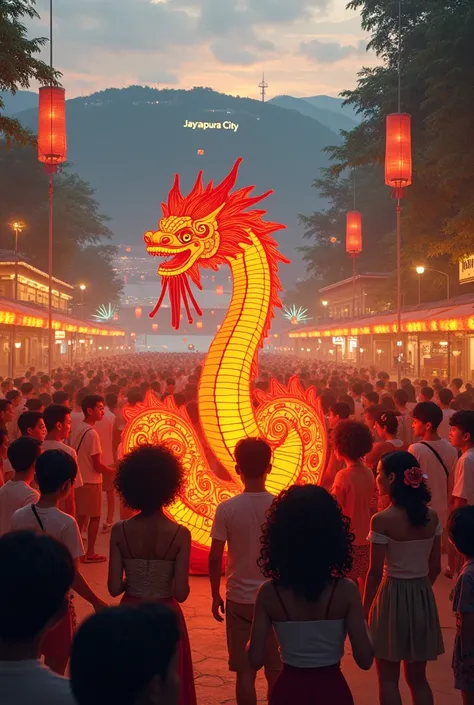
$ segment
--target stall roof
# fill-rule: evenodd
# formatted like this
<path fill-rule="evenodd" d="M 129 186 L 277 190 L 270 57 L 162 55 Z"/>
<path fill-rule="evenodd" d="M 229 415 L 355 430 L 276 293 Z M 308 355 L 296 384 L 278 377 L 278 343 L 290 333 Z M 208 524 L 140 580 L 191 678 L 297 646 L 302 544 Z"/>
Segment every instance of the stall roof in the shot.
<path fill-rule="evenodd" d="M 30 306 L 25 303 L 12 300 L 0 297 L 0 325 L 8 325 L 42 329 L 48 329 L 48 315 L 46 310 Z M 53 315 L 52 326 L 54 330 L 61 330 L 73 333 L 79 333 L 87 335 L 119 337 L 125 335 L 124 331 L 112 328 L 106 325 L 88 321 L 85 321 L 67 316 L 57 311 L 53 311 Z"/>
<path fill-rule="evenodd" d="M 425 332 L 461 332 L 470 331 L 474 333 L 474 301 L 471 297 L 471 301 L 450 302 L 430 308 L 417 308 L 403 311 L 401 315 L 402 332 L 412 333 Z M 384 314 L 378 314 L 373 316 L 349 320 L 342 319 L 329 322 L 317 327 L 310 326 L 289 332 L 289 338 L 303 338 L 341 336 L 348 336 L 394 334 L 398 333 L 397 315 L 394 311 Z"/>

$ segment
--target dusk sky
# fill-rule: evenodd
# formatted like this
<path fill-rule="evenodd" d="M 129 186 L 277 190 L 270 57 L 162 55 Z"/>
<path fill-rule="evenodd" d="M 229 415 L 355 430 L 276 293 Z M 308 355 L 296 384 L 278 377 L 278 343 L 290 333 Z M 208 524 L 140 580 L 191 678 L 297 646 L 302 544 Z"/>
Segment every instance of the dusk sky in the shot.
<path fill-rule="evenodd" d="M 336 96 L 342 89 L 354 87 L 357 73 L 362 65 L 374 65 L 375 56 L 366 53 L 367 35 L 361 30 L 359 14 L 345 9 L 346 0 L 153 0 L 54 0 L 54 63 L 63 73 L 63 82 L 69 98 L 110 87 L 122 87 L 133 84 L 146 84 L 158 87 L 189 88 L 196 86 L 207 86 L 220 91 L 252 97 L 258 97 L 258 85 L 263 71 L 269 85 L 268 97 L 283 94 L 306 96 L 324 94 Z M 30 25 L 32 36 L 47 36 L 49 31 L 48 0 L 38 0 L 37 5 L 41 18 Z"/>

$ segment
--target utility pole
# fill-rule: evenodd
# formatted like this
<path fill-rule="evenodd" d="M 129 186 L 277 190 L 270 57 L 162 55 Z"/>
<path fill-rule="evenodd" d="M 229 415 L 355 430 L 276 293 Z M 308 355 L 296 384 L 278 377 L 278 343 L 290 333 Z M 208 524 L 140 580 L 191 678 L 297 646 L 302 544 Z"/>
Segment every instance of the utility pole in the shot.
<path fill-rule="evenodd" d="M 262 80 L 259 85 L 261 96 L 262 103 L 266 102 L 265 101 L 266 95 L 266 89 L 268 88 L 268 84 L 265 80 L 265 75 L 263 72 L 262 76 Z"/>

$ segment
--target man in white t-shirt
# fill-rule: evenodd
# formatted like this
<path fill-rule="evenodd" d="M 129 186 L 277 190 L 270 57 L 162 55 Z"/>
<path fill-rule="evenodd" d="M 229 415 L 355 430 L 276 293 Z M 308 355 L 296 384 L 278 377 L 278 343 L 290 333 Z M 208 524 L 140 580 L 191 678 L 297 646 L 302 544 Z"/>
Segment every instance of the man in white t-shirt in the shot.
<path fill-rule="evenodd" d="M 103 418 L 95 424 L 95 428 L 99 435 L 102 452 L 102 462 L 110 468 L 114 467 L 114 432 L 116 421 L 116 416 L 113 410 L 117 408 L 118 399 L 116 394 L 106 394 L 106 404 Z M 103 532 L 107 533 L 112 529 L 115 510 L 115 493 L 113 485 L 114 475 L 111 473 L 103 476 L 103 491 L 105 492 L 107 503 L 107 512 L 103 527 Z"/>
<path fill-rule="evenodd" d="M 95 424 L 104 417 L 104 398 L 98 395 L 87 395 L 82 402 L 82 406 L 84 417 L 83 421 L 74 428 L 71 434 L 70 444 L 77 454 L 79 468 L 83 479 L 83 486 L 75 490 L 77 520 L 82 533 L 88 519 L 87 553 L 83 560 L 87 563 L 98 563 L 106 561 L 106 557 L 95 553 L 95 546 L 99 528 L 102 505 L 102 474 L 111 474 L 114 470 L 102 462 L 102 450 L 99 435 L 95 429 Z"/>
<path fill-rule="evenodd" d="M 12 442 L 8 449 L 8 458 L 14 471 L 13 477 L 0 488 L 0 537 L 11 530 L 11 521 L 14 513 L 20 508 L 38 501 L 39 493 L 31 487 L 34 477 L 36 461 L 41 452 L 41 444 L 38 440 L 27 437 L 22 437 Z"/>
<path fill-rule="evenodd" d="M 408 450 L 416 457 L 423 472 L 427 477 L 427 484 L 432 496 L 431 507 L 437 512 L 442 528 L 446 527 L 448 516 L 448 509 L 453 475 L 458 456 L 456 449 L 445 439 L 441 439 L 437 432 L 437 430 L 443 419 L 442 410 L 433 402 L 421 402 L 413 409 L 413 429 L 414 435 L 422 440 L 411 445 Z"/>
<path fill-rule="evenodd" d="M 211 533 L 212 541 L 209 560 L 209 572 L 212 594 L 212 612 L 215 619 L 221 623 L 225 612 L 230 671 L 236 673 L 236 693 L 237 705 L 255 702 L 255 684 L 256 674 L 249 666 L 246 654 L 246 646 L 249 641 L 254 609 L 258 590 L 265 579 L 257 563 L 261 548 L 262 527 L 266 520 L 266 513 L 275 499 L 266 489 L 266 479 L 271 470 L 271 448 L 263 439 L 247 438 L 238 443 L 235 450 L 236 471 L 244 483 L 244 493 L 220 504 L 217 508 Z M 271 691 L 281 667 L 277 644 L 273 632 L 267 646 L 265 673 Z M 225 608 L 220 589 L 223 556 L 227 543 L 226 598 Z"/>
<path fill-rule="evenodd" d="M 474 411 L 468 410 L 454 412 L 450 419 L 450 430 L 449 439 L 452 445 L 462 453 L 456 465 L 454 473 L 454 483 L 450 508 L 451 512 L 465 505 L 474 505 Z M 459 555 L 450 542 L 448 549 L 448 565 L 443 573 L 451 579 L 460 568 Z"/>
<path fill-rule="evenodd" d="M 361 399 L 361 396 L 363 392 L 363 386 L 361 382 L 357 382 L 353 384 L 349 394 L 354 400 L 354 418 L 356 421 L 363 422 L 364 418 L 364 410 Z"/>
<path fill-rule="evenodd" d="M 71 432 L 74 432 L 77 426 L 82 423 L 84 419 L 84 415 L 82 409 L 82 401 L 88 394 L 88 388 L 82 387 L 76 393 L 72 411 L 71 412 Z"/>
<path fill-rule="evenodd" d="M 62 619 L 67 608 L 67 598 L 74 576 L 74 567 L 67 549 L 57 541 L 48 536 L 27 532 L 7 534 L 0 539 L 0 604 L 9 608 L 0 610 L 0 704 L 5 705 L 75 705 L 68 680 L 54 673 L 40 662 L 41 644 L 50 629 L 54 628 L 56 623 Z"/>
<path fill-rule="evenodd" d="M 17 510 L 12 519 L 11 526 L 12 530 L 27 530 L 46 533 L 62 543 L 68 550 L 74 562 L 75 574 L 72 588 L 96 609 L 106 607 L 105 603 L 94 593 L 80 572 L 79 560 L 84 556 L 84 549 L 78 525 L 74 517 L 60 510 L 59 506 L 71 491 L 77 472 L 77 464 L 70 454 L 62 450 L 47 450 L 37 460 L 35 476 L 40 492 L 40 498 L 37 503 Z M 57 673 L 64 674 L 68 662 L 73 631 L 71 615 L 67 613 L 58 635 L 51 635 L 51 641 L 47 636 L 42 646 L 42 652 L 45 658 L 45 663 Z M 58 648 L 58 638 L 61 643 Z"/>
<path fill-rule="evenodd" d="M 451 417 L 450 422 L 450 441 L 453 446 L 461 451 L 462 455 L 457 462 L 454 475 L 454 484 L 452 494 L 452 511 L 464 505 L 474 505 L 474 411 L 468 410 L 456 411 Z"/>
<path fill-rule="evenodd" d="M 74 449 L 67 445 L 65 441 L 70 437 L 71 431 L 71 409 L 67 406 L 56 404 L 52 404 L 47 407 L 43 413 L 44 422 L 47 430 L 47 435 L 42 445 L 42 450 L 61 450 L 71 455 L 77 465 L 77 455 Z M 72 516 L 76 514 L 74 492 L 70 492 L 60 509 L 66 512 Z M 74 483 L 74 489 L 83 486 L 83 481 L 79 468 Z"/>
<path fill-rule="evenodd" d="M 438 435 L 442 438 L 449 440 L 450 432 L 450 420 L 455 412 L 451 407 L 451 403 L 455 397 L 449 388 L 441 388 L 436 394 L 435 399 L 442 411 L 443 415 L 443 419 L 438 429 Z"/>

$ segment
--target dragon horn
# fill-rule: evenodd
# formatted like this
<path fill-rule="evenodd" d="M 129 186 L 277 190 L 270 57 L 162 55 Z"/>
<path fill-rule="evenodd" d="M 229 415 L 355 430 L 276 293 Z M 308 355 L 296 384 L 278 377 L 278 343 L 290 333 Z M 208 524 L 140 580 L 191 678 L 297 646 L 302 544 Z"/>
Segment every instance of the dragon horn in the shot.
<path fill-rule="evenodd" d="M 175 177 L 172 189 L 171 189 L 168 200 L 168 207 L 170 213 L 176 213 L 176 211 L 183 201 L 183 197 L 180 190 L 180 178 L 179 174 L 176 174 Z"/>

